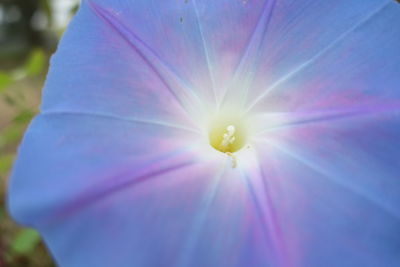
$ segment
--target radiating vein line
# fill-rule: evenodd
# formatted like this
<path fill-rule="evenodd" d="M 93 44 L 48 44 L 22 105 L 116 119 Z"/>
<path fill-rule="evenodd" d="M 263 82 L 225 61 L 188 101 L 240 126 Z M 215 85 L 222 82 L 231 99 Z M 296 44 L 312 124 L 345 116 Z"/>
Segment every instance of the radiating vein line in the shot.
<path fill-rule="evenodd" d="M 265 178 L 257 158 L 257 164 L 259 165 L 259 169 L 260 179 L 262 184 L 254 185 L 254 181 L 252 181 L 255 177 L 251 177 L 243 171 L 240 172 L 244 178 L 246 184 L 255 210 L 265 237 L 270 237 L 273 243 L 269 243 L 267 239 L 266 242 L 267 244 L 271 245 L 274 251 L 273 253 L 276 257 L 276 261 L 275 265 L 280 266 L 288 267 L 290 266 L 285 247 L 283 243 L 282 233 L 280 228 L 276 220 L 276 214 L 273 208 L 271 199 L 267 189 L 266 184 Z M 257 195 L 257 189 L 261 190 L 264 196 L 260 196 L 259 193 Z M 261 198 L 265 197 L 266 201 L 262 203 Z"/>
<path fill-rule="evenodd" d="M 212 203 L 215 199 L 222 177 L 226 170 L 227 166 L 225 165 L 219 173 L 215 177 L 209 187 L 209 189 L 204 197 L 201 201 L 199 211 L 195 217 L 191 230 L 187 237 L 187 239 L 183 246 L 181 254 L 182 256 L 179 260 L 177 266 L 182 267 L 191 266 L 190 259 L 195 252 L 195 248 L 198 241 L 200 237 Z"/>
<path fill-rule="evenodd" d="M 313 63 L 320 57 L 327 53 L 327 52 L 333 48 L 343 40 L 350 34 L 360 27 L 362 26 L 379 13 L 391 3 L 391 1 L 386 1 L 380 6 L 376 9 L 370 13 L 364 18 L 346 31 L 324 48 L 313 56 L 308 60 L 304 62 L 282 77 L 270 86 L 260 95 L 252 102 L 246 110 L 246 112 L 250 111 L 255 105 L 265 97 L 274 89 L 288 80 L 301 71 L 309 66 Z"/>
<path fill-rule="evenodd" d="M 277 218 L 277 214 L 271 195 L 267 181 L 267 177 L 264 172 L 260 159 L 259 153 L 255 152 L 256 154 L 256 161 L 260 175 L 261 180 L 262 184 L 262 188 L 264 192 L 269 210 L 271 225 L 273 231 L 276 236 L 277 241 L 276 242 L 276 249 L 277 249 L 280 262 L 281 267 L 287 267 L 291 266 L 291 261 L 288 257 L 288 253 L 287 248 L 280 225 Z"/>
<path fill-rule="evenodd" d="M 353 186 L 343 181 L 337 180 L 332 174 L 327 172 L 320 167 L 315 164 L 313 164 L 296 153 L 286 148 L 281 145 L 278 145 L 275 143 L 264 139 L 259 141 L 271 146 L 277 149 L 283 153 L 298 161 L 300 163 L 304 165 L 314 171 L 326 177 L 330 181 L 334 184 L 346 189 L 368 201 L 374 205 L 382 209 L 382 210 L 393 218 L 400 222 L 400 216 L 393 211 L 389 208 L 385 206 L 382 202 L 375 198 L 369 195 L 360 189 Z"/>
<path fill-rule="evenodd" d="M 291 112 L 289 113 L 281 113 L 281 115 L 291 116 L 299 116 L 294 118 L 288 117 L 289 121 L 283 122 L 277 125 L 272 126 L 262 130 L 256 134 L 259 135 L 268 132 L 300 126 L 309 124 L 313 124 L 324 123 L 329 121 L 344 120 L 361 117 L 376 116 L 384 114 L 396 113 L 400 112 L 400 105 L 389 105 L 387 106 L 377 108 L 373 107 L 365 107 L 353 109 L 346 109 L 333 111 L 319 112 L 312 114 Z"/>
<path fill-rule="evenodd" d="M 171 94 L 180 105 L 186 112 L 188 116 L 190 113 L 187 108 L 187 104 L 181 99 L 183 95 L 178 95 L 167 80 L 165 74 L 169 75 L 180 87 L 186 89 L 180 93 L 186 92 L 190 93 L 193 99 L 201 106 L 202 102 L 198 95 L 192 90 L 193 86 L 189 85 L 187 81 L 183 81 L 172 67 L 163 61 L 157 53 L 135 34 L 131 31 L 109 12 L 91 0 L 88 1 L 89 5 L 94 12 L 96 14 L 115 30 L 137 53 L 166 87 Z"/>
<path fill-rule="evenodd" d="M 133 179 L 126 179 L 131 176 L 134 177 L 138 171 L 134 172 L 136 173 L 128 172 L 124 173 L 110 179 L 114 180 L 113 186 L 104 188 L 99 190 L 95 190 L 91 193 L 85 193 L 82 197 L 78 198 L 70 203 L 65 207 L 59 208 L 48 217 L 41 219 L 48 223 L 53 223 L 56 221 L 61 220 L 77 211 L 77 209 L 81 210 L 86 207 L 101 199 L 109 196 L 120 191 L 126 190 L 132 186 L 136 186 L 151 179 L 160 178 L 167 173 L 175 171 L 189 166 L 195 163 L 191 160 L 187 160 L 186 162 L 183 162 L 156 170 L 152 170 Z M 115 181 L 118 180 L 123 180 L 117 184 Z"/>
<path fill-rule="evenodd" d="M 47 110 L 40 113 L 40 115 L 47 116 L 58 116 L 62 115 L 83 116 L 88 116 L 105 118 L 117 120 L 132 123 L 148 124 L 151 125 L 164 127 L 177 129 L 187 131 L 198 134 L 201 134 L 201 131 L 193 128 L 167 122 L 144 119 L 125 117 L 118 116 L 113 114 L 97 112 L 64 110 Z"/>
<path fill-rule="evenodd" d="M 248 68 L 245 67 L 249 65 L 256 66 L 259 64 L 260 58 L 256 55 L 260 54 L 260 50 L 267 34 L 267 30 L 269 25 L 276 1 L 277 0 L 266 0 L 263 7 L 263 10 L 259 17 L 255 27 L 251 35 L 244 51 L 241 56 L 234 72 L 233 80 L 233 84 L 237 84 L 238 82 L 242 82 L 244 73 L 245 71 L 247 74 L 247 80 L 252 80 L 254 73 L 250 73 Z M 225 87 L 222 98 L 223 103 L 230 89 L 229 87 Z M 248 92 L 250 84 L 244 88 L 245 92 L 245 96 L 247 97 Z M 244 102 L 246 97 L 243 97 Z"/>
<path fill-rule="evenodd" d="M 196 0 L 193 0 L 193 6 L 195 13 L 196 17 L 196 21 L 202 43 L 203 51 L 206 59 L 208 72 L 211 82 L 212 89 L 215 101 L 218 106 L 218 101 L 216 92 L 216 88 L 215 79 L 212 66 L 211 64 L 210 55 L 208 49 L 207 43 L 205 39 L 204 32 L 200 19 Z"/>

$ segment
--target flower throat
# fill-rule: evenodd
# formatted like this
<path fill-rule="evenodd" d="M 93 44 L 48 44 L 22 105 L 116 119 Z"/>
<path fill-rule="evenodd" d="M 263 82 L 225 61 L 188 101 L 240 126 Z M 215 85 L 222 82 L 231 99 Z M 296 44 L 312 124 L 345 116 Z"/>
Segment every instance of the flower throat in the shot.
<path fill-rule="evenodd" d="M 215 149 L 232 157 L 233 161 L 233 167 L 237 166 L 236 165 L 236 159 L 233 153 L 238 151 L 245 146 L 247 140 L 246 135 L 245 126 L 242 120 L 238 119 L 230 118 L 225 116 L 216 119 L 212 122 L 210 126 L 209 137 L 209 142 L 211 146 Z"/>

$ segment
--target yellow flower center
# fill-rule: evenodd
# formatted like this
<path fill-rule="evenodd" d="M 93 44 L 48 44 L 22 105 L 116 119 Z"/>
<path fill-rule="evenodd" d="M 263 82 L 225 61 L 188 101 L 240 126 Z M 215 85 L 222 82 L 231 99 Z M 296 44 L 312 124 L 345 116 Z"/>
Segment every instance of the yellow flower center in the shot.
<path fill-rule="evenodd" d="M 232 118 L 226 117 L 222 117 L 213 121 L 210 126 L 209 137 L 209 142 L 212 147 L 217 150 L 223 153 L 230 155 L 245 146 L 246 142 L 246 129 L 244 123 L 240 120 Z"/>

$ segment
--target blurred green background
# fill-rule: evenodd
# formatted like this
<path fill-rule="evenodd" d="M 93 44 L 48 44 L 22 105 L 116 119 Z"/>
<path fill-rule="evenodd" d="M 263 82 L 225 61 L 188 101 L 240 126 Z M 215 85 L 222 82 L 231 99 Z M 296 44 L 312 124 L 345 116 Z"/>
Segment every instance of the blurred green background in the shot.
<path fill-rule="evenodd" d="M 16 152 L 17 147 L 29 122 L 37 112 L 42 88 L 47 70 L 49 58 L 56 48 L 58 40 L 70 19 L 78 7 L 78 0 L 0 0 L 0 267 L 46 267 L 55 266 L 38 235 L 34 230 L 21 227 L 14 223 L 8 215 L 5 205 L 5 200 L 8 178 Z"/>

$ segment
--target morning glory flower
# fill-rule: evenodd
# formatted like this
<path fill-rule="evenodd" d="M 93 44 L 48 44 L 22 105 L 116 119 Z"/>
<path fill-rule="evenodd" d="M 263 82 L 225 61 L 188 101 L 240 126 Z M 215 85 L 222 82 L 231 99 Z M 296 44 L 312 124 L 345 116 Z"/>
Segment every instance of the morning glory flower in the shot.
<path fill-rule="evenodd" d="M 400 266 L 400 116 L 400 7 L 392 0 L 346 0 L 326 1 L 304 0 L 86 0 L 66 32 L 52 61 L 44 90 L 40 114 L 33 120 L 23 139 L 10 181 L 9 202 L 10 211 L 16 220 L 39 231 L 59 265 L 68 267 L 107 266 L 219 266 L 305 267 L 336 266 Z"/>

